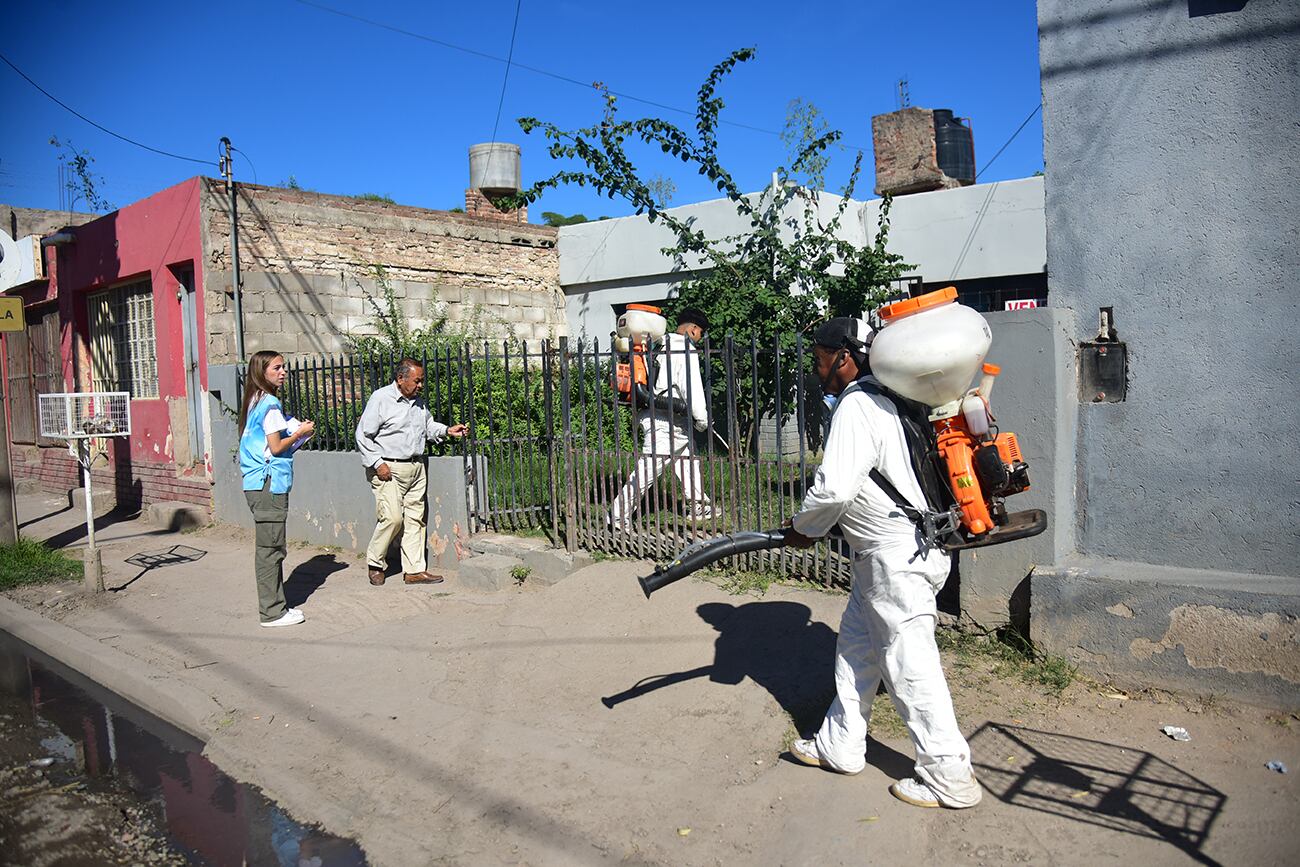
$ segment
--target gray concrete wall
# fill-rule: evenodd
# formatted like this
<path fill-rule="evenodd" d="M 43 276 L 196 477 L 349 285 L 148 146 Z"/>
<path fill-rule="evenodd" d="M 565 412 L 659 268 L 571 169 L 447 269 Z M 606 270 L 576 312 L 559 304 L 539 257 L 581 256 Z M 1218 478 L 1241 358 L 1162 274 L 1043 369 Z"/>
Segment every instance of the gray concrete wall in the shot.
<path fill-rule="evenodd" d="M 611 305 L 665 299 L 675 294 L 677 285 L 706 264 L 697 259 L 688 260 L 681 269 L 661 250 L 675 245 L 675 234 L 661 222 L 651 223 L 645 215 L 598 221 L 560 228 L 558 238 L 560 283 L 566 297 L 569 330 L 571 335 L 598 338 L 604 343 L 616 325 Z M 750 220 L 737 214 L 735 206 L 729 199 L 717 199 L 670 209 L 673 216 L 692 225 L 713 239 L 741 236 L 752 230 Z M 822 192 L 812 201 L 795 197 L 786 208 L 790 219 L 800 222 L 805 211 L 815 211 L 813 216 L 823 224 L 831 222 L 842 199 Z M 865 243 L 861 219 L 861 203 L 850 201 L 840 223 L 839 236 L 859 246 Z M 748 194 L 756 204 L 764 193 Z M 787 225 L 786 235 L 794 235 Z"/>
<path fill-rule="evenodd" d="M 1075 541 L 1073 508 L 1075 408 L 1073 318 L 1069 310 L 1042 308 L 1030 310 L 985 314 L 994 336 L 987 360 L 1003 368 L 993 388 L 991 405 L 1000 430 L 1015 432 L 1029 469 L 1031 488 L 1007 500 L 1009 510 L 1044 509 L 1048 514 L 1049 528 L 1037 537 L 960 553 L 961 607 L 971 618 L 988 627 L 1012 622 L 1024 629 L 1029 621 L 1029 575 L 1036 565 L 1052 564 L 1073 552 Z"/>
<path fill-rule="evenodd" d="M 1044 115 L 1049 288 L 1054 304 L 1075 309 L 1075 340 L 1095 335 L 1098 308 L 1113 307 L 1120 338 L 1129 342 L 1128 400 L 1078 406 L 1078 548 L 1085 555 L 1238 573 L 1300 576 L 1300 484 L 1292 438 L 1300 423 L 1296 372 L 1300 367 L 1300 343 L 1293 332 L 1300 315 L 1300 210 L 1295 193 L 1300 167 L 1296 119 L 1300 111 L 1300 7 L 1292 0 L 1117 5 L 1106 0 L 1039 0 L 1039 16 Z"/>
<path fill-rule="evenodd" d="M 1140 687 L 1154 685 L 1202 694 L 1225 695 L 1288 711 L 1300 706 L 1300 587 L 1291 579 L 1139 564 L 1072 558 L 1034 573 L 1031 636 L 1037 648 L 1073 659 L 1094 674 L 1120 685 Z"/>
<path fill-rule="evenodd" d="M 916 267 L 908 274 L 920 274 L 926 283 L 1042 273 L 1046 266 L 1046 240 L 1043 177 L 1027 178 L 895 197 L 891 206 L 888 250 Z M 882 200 L 876 199 L 866 203 L 862 210 L 863 231 L 874 239 Z"/>
<path fill-rule="evenodd" d="M 898 197 L 893 201 L 888 249 L 903 256 L 927 282 L 1043 273 L 1046 259 L 1043 180 L 1037 177 Z M 673 270 L 674 262 L 660 251 L 674 244 L 672 231 L 642 215 L 564 227 L 559 230 L 560 282 L 566 296 L 569 333 L 605 340 L 614 327 L 613 305 L 672 297 L 679 282 L 691 274 Z M 748 220 L 737 215 L 730 200 L 721 199 L 671 209 L 676 218 L 690 220 L 711 237 L 739 236 L 750 230 Z M 875 238 L 881 200 L 851 201 L 842 221 L 840 236 L 860 247 Z M 817 199 L 818 217 L 828 223 L 841 199 L 823 192 Z"/>
<path fill-rule="evenodd" d="M 287 528 L 289 539 L 317 545 L 334 545 L 363 555 L 376 523 L 373 496 L 356 452 L 299 451 L 294 459 L 294 487 L 290 497 L 290 517 Z M 251 517 L 243 495 L 237 455 L 238 435 L 235 417 L 240 399 L 235 390 L 236 368 L 232 365 L 216 365 L 209 368 L 210 415 L 213 420 L 213 520 L 252 528 Z M 428 460 L 428 540 L 431 567 L 455 568 L 468 551 L 464 546 L 469 534 L 464 461 L 460 457 L 438 457 Z"/>

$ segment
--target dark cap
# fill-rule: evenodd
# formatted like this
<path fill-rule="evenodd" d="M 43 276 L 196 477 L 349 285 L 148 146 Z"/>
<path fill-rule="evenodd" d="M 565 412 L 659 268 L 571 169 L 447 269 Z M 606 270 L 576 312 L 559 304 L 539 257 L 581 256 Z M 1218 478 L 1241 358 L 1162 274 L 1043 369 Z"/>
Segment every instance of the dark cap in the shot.
<path fill-rule="evenodd" d="M 813 333 L 813 345 L 836 350 L 847 348 L 855 350 L 862 350 L 869 346 L 874 336 L 872 328 L 864 321 L 849 317 L 835 317 L 819 325 Z"/>
<path fill-rule="evenodd" d="M 678 326 L 685 324 L 692 324 L 696 325 L 706 332 L 710 329 L 708 317 L 701 311 L 694 308 L 685 308 L 677 314 L 677 322 Z"/>

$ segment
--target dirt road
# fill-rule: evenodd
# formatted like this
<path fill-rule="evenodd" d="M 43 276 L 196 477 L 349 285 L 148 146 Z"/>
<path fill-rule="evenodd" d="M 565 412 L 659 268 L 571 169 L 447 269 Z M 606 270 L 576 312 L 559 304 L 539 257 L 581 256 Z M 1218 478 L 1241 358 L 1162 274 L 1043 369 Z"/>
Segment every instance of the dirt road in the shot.
<path fill-rule="evenodd" d="M 971 743 L 986 798 L 977 809 L 961 812 L 910 808 L 887 795 L 889 782 L 910 772 L 911 748 L 887 713 L 878 714 L 866 772 L 850 779 L 794 764 L 781 755 L 793 733 L 812 729 L 827 705 L 835 632 L 844 597 L 808 590 L 776 587 L 761 598 L 731 596 L 705 581 L 686 581 L 645 600 L 633 580 L 644 564 L 601 562 L 548 589 L 524 586 L 496 594 L 465 593 L 451 580 L 439 587 L 369 586 L 360 562 L 336 552 L 294 548 L 285 567 L 308 622 L 285 631 L 257 629 L 248 542 L 239 531 L 217 529 L 176 537 L 128 527 L 106 563 L 115 592 L 89 599 L 50 586 L 10 596 L 75 633 L 48 630 L 52 642 L 74 635 L 98 648 L 105 670 L 143 690 L 177 684 L 170 706 L 179 724 L 202 728 L 207 756 L 232 775 L 256 784 L 300 819 L 359 841 L 374 864 L 753 864 L 970 863 L 1095 864 L 1100 862 L 1284 864 L 1300 849 L 1297 777 L 1264 768 L 1272 759 L 1300 769 L 1300 721 L 1288 714 L 1157 693 L 1128 695 L 1078 682 L 1058 698 L 1011 675 L 994 673 L 995 662 L 979 655 L 947 653 L 960 719 Z M 205 552 L 202 560 L 144 572 L 121 563 L 130 553 L 180 542 Z M 1165 723 L 1186 726 L 1193 740 L 1179 744 L 1159 731 Z M 182 701 L 185 690 L 211 704 Z"/>

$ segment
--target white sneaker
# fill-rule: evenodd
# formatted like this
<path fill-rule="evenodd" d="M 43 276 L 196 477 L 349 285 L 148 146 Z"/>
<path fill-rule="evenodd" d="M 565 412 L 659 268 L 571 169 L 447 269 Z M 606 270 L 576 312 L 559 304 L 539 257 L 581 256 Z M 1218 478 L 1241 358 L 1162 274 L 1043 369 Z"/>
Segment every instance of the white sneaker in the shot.
<path fill-rule="evenodd" d="M 814 739 L 798 739 L 791 744 L 790 753 L 795 759 L 804 764 L 825 769 L 829 771 L 846 775 L 856 775 L 861 770 L 847 771 L 839 768 L 820 756 Z"/>
<path fill-rule="evenodd" d="M 911 805 L 926 808 L 937 808 L 941 806 L 940 802 L 928 785 L 916 778 L 908 778 L 897 781 L 889 787 L 889 792 L 898 799 Z"/>
<path fill-rule="evenodd" d="M 282 616 L 274 620 L 261 622 L 260 626 L 267 628 L 289 626 L 301 624 L 305 621 L 305 617 L 299 609 L 293 608 L 288 608 Z"/>

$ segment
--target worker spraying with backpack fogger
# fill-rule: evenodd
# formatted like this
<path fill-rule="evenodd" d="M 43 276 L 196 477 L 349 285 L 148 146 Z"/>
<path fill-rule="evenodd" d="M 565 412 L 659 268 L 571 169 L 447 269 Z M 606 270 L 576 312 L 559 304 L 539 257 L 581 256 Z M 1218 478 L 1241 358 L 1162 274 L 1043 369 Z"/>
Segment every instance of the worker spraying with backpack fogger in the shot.
<path fill-rule="evenodd" d="M 702 341 L 710 324 L 701 312 L 689 308 L 678 313 L 676 331 L 667 333 L 667 321 L 656 306 L 633 304 L 619 317 L 613 341 L 616 357 L 613 386 L 620 400 L 635 409 L 642 453 L 633 471 L 615 499 L 608 520 L 615 529 L 631 529 L 631 515 L 644 494 L 652 486 L 666 464 L 671 463 L 689 504 L 688 517 L 695 521 L 712 519 L 713 511 L 702 484 L 699 462 L 694 458 L 694 441 L 690 426 L 701 433 L 710 430 L 708 400 L 704 391 L 696 342 Z"/>
<path fill-rule="evenodd" d="M 836 695 L 815 738 L 794 741 L 790 751 L 798 761 L 839 773 L 856 774 L 865 767 L 866 738 L 874 694 L 883 681 L 912 737 L 917 757 L 915 776 L 894 783 L 889 790 L 899 799 L 916 806 L 962 808 L 977 805 L 982 793 L 972 773 L 969 748 L 958 727 L 935 641 L 936 595 L 950 574 L 950 554 L 923 539 L 926 531 L 901 508 L 894 494 L 913 504 L 926 503 L 898 407 L 870 374 L 867 351 L 873 332 L 861 319 L 837 318 L 823 324 L 814 333 L 815 370 L 826 395 L 836 398 L 822 463 L 784 539 L 786 545 L 808 548 L 837 527 L 852 551 L 852 588 L 839 631 L 835 669 Z M 884 478 L 892 494 L 876 480 Z"/>
<path fill-rule="evenodd" d="M 956 290 L 951 288 L 884 307 L 879 336 L 857 318 L 834 318 L 816 329 L 813 339 L 816 373 L 833 412 L 822 463 L 799 511 L 785 529 L 733 534 L 690 547 L 675 562 L 640 581 L 647 594 L 725 555 L 782 546 L 808 547 L 837 529 L 852 551 L 853 586 L 840 628 L 835 667 L 836 696 L 816 736 L 793 742 L 790 752 L 798 761 L 839 773 L 856 774 L 863 769 L 869 718 L 876 690 L 883 681 L 911 735 L 916 752 L 915 776 L 893 783 L 890 793 L 906 803 L 926 807 L 968 808 L 978 803 L 982 792 L 972 773 L 969 747 L 958 728 L 935 641 L 936 597 L 951 569 L 950 551 L 1004 542 L 1041 533 L 1047 523 L 1041 510 L 1007 513 L 1003 498 L 1028 488 L 1027 469 L 1013 435 L 996 431 L 987 400 L 998 368 L 982 364 L 992 338 L 987 324 L 977 312 L 956 304 Z M 984 375 L 978 388 L 968 387 L 981 369 Z"/>
<path fill-rule="evenodd" d="M 884 326 L 860 347 L 844 346 L 831 374 L 838 379 L 845 365 L 861 355 L 857 388 L 892 404 L 902 429 L 912 471 L 919 488 L 911 493 L 878 467 L 869 467 L 866 478 L 915 528 L 915 553 L 921 555 L 933 547 L 948 552 L 1004 543 L 1037 535 L 1047 527 L 1043 510 L 1008 511 L 1004 499 L 1029 488 L 1028 470 L 1014 433 L 998 431 L 988 404 L 998 367 L 982 363 L 992 340 L 986 320 L 974 310 L 956 303 L 956 289 L 948 288 L 891 304 L 878 311 Z M 647 595 L 718 560 L 738 554 L 780 547 L 788 543 L 784 529 L 738 532 L 694 544 L 639 582 Z M 823 378 L 828 405 L 835 408 L 844 395 Z M 976 374 L 983 372 L 978 388 L 968 388 Z"/>

